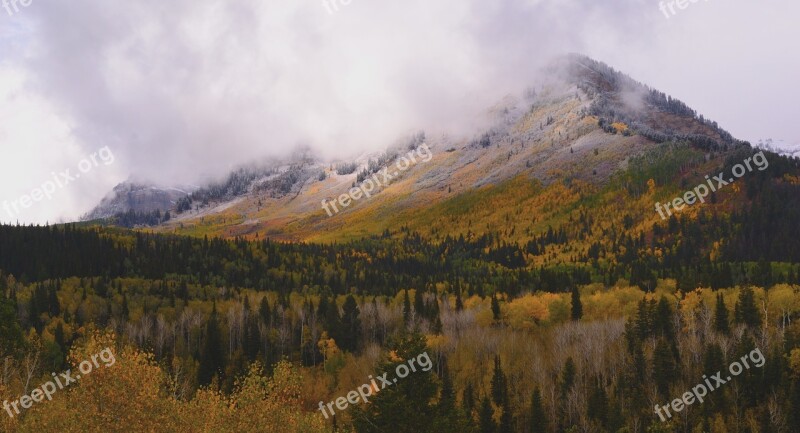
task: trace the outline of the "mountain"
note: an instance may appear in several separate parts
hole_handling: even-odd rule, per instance
[[[82,217],[82,220],[93,220],[110,218],[131,211],[142,213],[148,213],[156,211],[167,211],[175,207],[178,200],[194,191],[198,187],[190,186],[162,187],[150,183],[128,180],[118,185],[92,210]]]
[[[598,197],[597,205],[613,205],[618,198],[603,195],[615,186],[624,188],[632,200],[614,208],[615,213],[632,213],[649,224],[656,223],[652,200],[638,203],[650,177],[640,178],[652,168],[657,195],[672,191],[699,173],[714,173],[730,156],[751,148],[676,99],[636,81],[605,64],[580,55],[566,55],[536,74],[534,84],[519,95],[508,95],[484,113],[489,126],[477,134],[465,137],[444,133],[417,133],[399,140],[382,153],[366,155],[352,162],[322,162],[306,149],[289,159],[244,167],[232,172],[225,181],[207,185],[176,199],[171,219],[158,225],[157,231],[197,235],[312,241],[344,240],[383,234],[404,227],[429,235],[452,236],[500,231],[507,241],[526,242],[533,234],[564,224],[567,208],[590,196]],[[354,191],[355,200],[342,195]],[[380,174],[384,169],[393,176],[385,177]]]
[[[765,140],[759,140],[756,147],[770,151],[775,153],[792,157],[800,157],[800,143],[795,143],[784,140],[779,140],[767,139]]]
[[[63,429],[65,414],[76,431],[91,431],[99,422],[112,431],[120,419],[134,419],[141,430],[216,431],[331,431],[331,423],[344,431],[479,431],[537,432],[734,431],[741,425],[758,432],[797,431],[800,347],[800,246],[796,241],[800,207],[800,160],[749,147],[681,103],[586,57],[570,56],[552,65],[536,85],[519,96],[508,96],[486,111],[491,125],[469,137],[417,132],[401,139],[386,150],[350,161],[322,162],[305,148],[285,159],[255,162],[177,198],[167,212],[126,210],[101,223],[151,228],[130,230],[81,224],[0,227],[0,310],[4,347],[43,345],[41,356],[21,359],[12,395],[25,394],[28,360],[41,358],[42,373],[105,348],[117,350],[120,363],[24,416],[22,431]],[[376,378],[399,372],[404,361],[422,368],[337,418],[316,411],[377,384],[362,384],[370,370]],[[698,388],[698,376],[723,376],[727,358],[735,360],[713,397],[678,415],[673,397]],[[149,193],[132,186],[114,197]]]

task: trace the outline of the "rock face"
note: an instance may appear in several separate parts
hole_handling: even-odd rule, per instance
[[[518,95],[508,95],[487,110],[475,131],[465,135],[439,131],[425,131],[401,138],[384,152],[364,155],[353,161],[319,161],[310,150],[299,152],[288,159],[239,167],[223,180],[192,189],[155,187],[144,183],[123,183],[89,215],[90,219],[107,217],[130,210],[138,212],[170,211],[170,219],[155,223],[161,230],[177,233],[205,233],[222,236],[268,237],[295,241],[360,237],[379,234],[387,227],[403,226],[425,213],[432,221],[453,219],[465,209],[478,209],[486,204],[475,205],[476,192],[505,185],[519,186],[517,179],[532,181],[544,188],[576,184],[573,194],[585,194],[580,185],[600,189],[639,155],[671,152],[669,143],[689,143],[699,158],[721,157],[744,144],[684,104],[586,56],[568,55],[556,61],[542,71],[527,90]],[[518,212],[518,201],[510,200],[492,206],[505,211],[504,225]],[[421,152],[423,143],[431,158],[419,153],[415,162],[400,166],[409,151]],[[346,199],[356,187],[370,190],[369,197]],[[384,172],[378,187],[366,181]],[[338,199],[340,205],[332,211],[326,205]],[[489,217],[482,225],[498,223]]]
[[[124,213],[131,210],[141,213],[147,213],[159,210],[163,212],[173,208],[177,200],[188,195],[195,187],[161,187],[146,183],[127,181],[116,186],[111,193],[107,196],[91,211],[84,216],[82,220],[91,220],[108,218],[120,213]]]

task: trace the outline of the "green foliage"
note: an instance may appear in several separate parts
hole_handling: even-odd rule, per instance
[[[583,308],[580,297],[580,293],[577,287],[573,286],[571,293],[571,318],[574,322],[580,320],[583,316]]]
[[[22,348],[24,344],[24,340],[21,328],[18,319],[14,302],[4,296],[0,296],[0,359],[12,355],[18,350]]]
[[[383,389],[371,398],[371,404],[352,408],[354,427],[358,433],[375,433],[389,431],[401,433],[416,433],[430,431],[438,416],[436,407],[433,401],[438,388],[434,380],[433,370],[426,372],[418,369],[396,383]],[[415,357],[427,351],[424,337],[418,334],[411,334],[388,347],[398,359],[394,360],[390,355],[380,368],[380,373],[387,372],[390,378],[394,376],[398,365],[406,363],[409,358]]]
[[[530,433],[544,433],[548,432],[548,425],[549,425],[543,402],[542,396],[539,387],[535,387],[532,396],[530,411]]]
[[[736,323],[741,323],[754,328],[761,326],[762,322],[761,313],[756,305],[754,293],[751,287],[744,287],[741,291],[735,309],[735,319]]]
[[[725,304],[724,299],[722,293],[718,293],[717,300],[715,308],[714,325],[716,331],[724,335],[730,335],[729,316],[729,312]]]
[[[479,415],[479,433],[496,433],[497,426],[493,418],[493,409],[489,398],[487,395],[482,401],[480,410]]]

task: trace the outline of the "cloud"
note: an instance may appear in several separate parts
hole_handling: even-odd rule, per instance
[[[0,200],[34,188],[48,170],[73,166],[80,157],[108,145],[118,160],[100,179],[63,192],[64,200],[28,214],[28,222],[57,217],[74,218],[89,208],[116,183],[131,175],[164,183],[185,183],[223,174],[236,165],[270,155],[280,155],[303,143],[314,147],[327,157],[349,157],[358,151],[382,149],[401,135],[419,128],[469,132],[483,111],[507,94],[519,92],[534,80],[537,68],[555,54],[583,52],[679,98],[742,138],[800,135],[787,120],[797,99],[798,58],[787,53],[797,35],[792,20],[799,7],[789,0],[766,0],[766,4],[738,0],[699,2],[666,20],[655,1],[621,0],[610,3],[587,0],[416,0],[380,2],[353,0],[330,13],[323,1],[244,0],[237,2],[202,0],[114,2],[96,0],[36,1],[13,16],[0,15],[0,74],[16,74],[18,80],[0,85],[3,108],[38,120],[0,123],[0,144],[7,159],[15,159],[14,188],[0,185]],[[28,155],[51,155],[53,163],[28,159]],[[21,110],[17,98],[33,101]],[[12,175],[4,173],[0,183],[8,185]],[[742,94],[741,105],[729,103]]]

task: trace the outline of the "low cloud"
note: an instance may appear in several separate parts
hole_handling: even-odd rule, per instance
[[[0,73],[19,78],[0,86],[3,109],[16,112],[20,100],[36,101],[24,108],[29,122],[0,123],[0,141],[6,161],[22,155],[22,167],[14,175],[14,187],[0,187],[0,200],[36,186],[42,176],[38,171],[69,167],[84,154],[108,145],[117,157],[113,170],[55,205],[26,215],[25,221],[75,217],[88,209],[116,183],[132,175],[162,183],[190,183],[221,175],[237,165],[267,156],[285,154],[297,145],[309,145],[326,157],[349,157],[363,150],[383,149],[399,136],[421,128],[469,133],[485,109],[509,93],[518,93],[535,79],[535,71],[552,56],[568,52],[583,52],[683,100],[742,139],[769,135],[766,129],[776,129],[775,135],[798,136],[782,119],[795,114],[790,107],[797,99],[798,60],[780,48],[796,37],[788,34],[799,6],[787,0],[768,0],[769,6],[740,0],[702,2],[667,21],[655,1],[623,0],[609,4],[586,0],[464,0],[381,2],[354,0],[331,13],[321,0],[302,2],[150,0],[126,2],[36,0],[13,16],[0,15],[0,47],[7,55],[0,60]],[[25,158],[28,152],[55,156],[51,164]],[[744,95],[738,107],[729,102],[738,94]],[[55,137],[43,136],[41,132],[59,130]],[[755,108],[744,97],[753,98],[762,106]],[[1,184],[12,180],[4,173]]]

